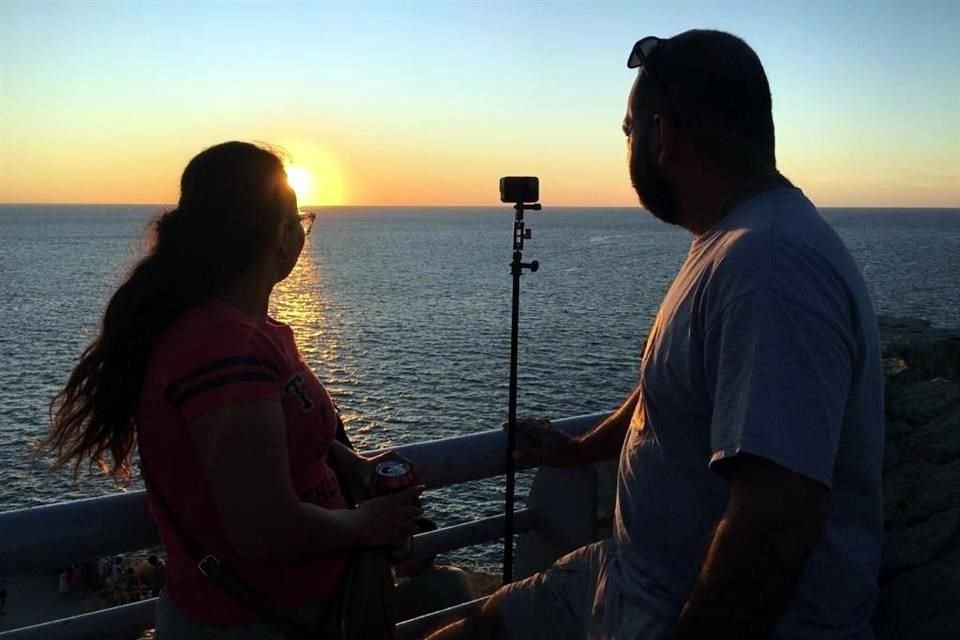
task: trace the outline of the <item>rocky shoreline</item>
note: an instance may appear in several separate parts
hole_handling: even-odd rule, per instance
[[[913,638],[932,640],[957,638],[960,628],[960,433],[960,330],[933,328],[926,322],[913,319],[882,317],[880,323],[886,376],[886,443],[883,478],[886,535],[880,576],[881,596],[874,620],[878,640]]]

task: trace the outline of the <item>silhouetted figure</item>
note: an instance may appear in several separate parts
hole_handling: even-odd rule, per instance
[[[118,587],[125,573],[125,558],[122,556],[118,556],[114,558],[111,568],[110,577],[108,581],[109,584],[114,587]]]
[[[70,588],[69,573],[67,567],[62,567],[58,576],[58,593],[62,596],[69,594]]]
[[[403,561],[395,564],[395,573],[397,577],[397,597],[398,619],[405,620],[468,601],[473,598],[463,570],[453,566],[435,565],[435,556],[417,561]],[[417,534],[436,530],[438,525],[428,518],[418,518],[417,523]]]
[[[166,567],[164,562],[155,555],[151,555],[148,559],[148,563],[151,567],[148,581],[148,585],[151,591],[151,597],[158,597],[164,583],[166,575]]]
[[[335,440],[339,415],[331,397],[301,355],[291,328],[267,315],[273,287],[292,272],[303,249],[314,215],[300,213],[280,157],[268,149],[241,142],[227,142],[204,150],[189,162],[181,178],[179,204],[151,221],[149,249],[110,298],[98,334],[53,402],[52,430],[45,445],[57,455],[57,466],[89,462],[107,469],[117,481],[130,479],[133,448],[138,443],[151,510],[167,555],[168,580],[159,595],[157,635],[168,638],[221,637],[236,633],[263,638],[283,637],[277,626],[260,622],[257,607],[231,595],[229,583],[216,581],[198,568],[199,557],[213,556],[271,604],[293,617],[316,618],[337,590],[351,550],[396,544],[413,532],[421,486],[369,500],[350,510],[327,454],[334,457],[346,483],[366,480],[389,453],[368,460]]]
[[[573,466],[620,456],[613,539],[578,548],[544,572],[502,588],[485,604],[482,613],[437,633],[431,640],[455,637],[569,638],[772,639],[870,638],[883,533],[880,485],[883,433],[883,377],[876,319],[864,279],[842,242],[805,195],[777,171],[771,97],[765,72],[755,52],[739,38],[722,32],[696,30],[667,39],[644,37],[631,50],[627,65],[638,70],[623,123],[628,145],[630,178],[645,208],[662,221],[682,227],[693,235],[688,255],[661,305],[640,364],[640,385],[615,413],[584,436],[572,439],[541,420],[522,420],[521,463]]]

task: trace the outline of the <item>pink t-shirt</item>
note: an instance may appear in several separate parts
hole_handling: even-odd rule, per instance
[[[239,556],[226,536],[188,433],[189,421],[215,408],[237,401],[280,400],[285,414],[291,479],[300,500],[332,509],[347,507],[335,475],[325,459],[337,431],[337,412],[332,399],[301,357],[290,327],[270,319],[260,322],[224,302],[213,299],[187,312],[160,338],[151,355],[137,413],[137,434],[150,477],[163,496],[179,527],[208,553],[214,554],[244,582],[279,606],[296,607],[330,596],[346,565],[346,553],[333,553],[311,562],[250,559]],[[168,556],[166,592],[175,605],[192,618],[209,623],[232,624],[256,621],[258,617],[202,574],[151,491],[149,505]]]

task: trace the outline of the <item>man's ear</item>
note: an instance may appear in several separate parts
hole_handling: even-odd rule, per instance
[[[653,114],[654,124],[652,129],[655,133],[651,142],[654,146],[653,155],[656,159],[658,165],[663,167],[674,151],[674,132],[667,119],[663,118],[658,114]]]

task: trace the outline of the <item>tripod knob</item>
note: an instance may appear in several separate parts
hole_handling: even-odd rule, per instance
[[[529,263],[523,263],[521,266],[528,269],[532,272],[537,272],[539,268],[539,262],[535,260]]]

